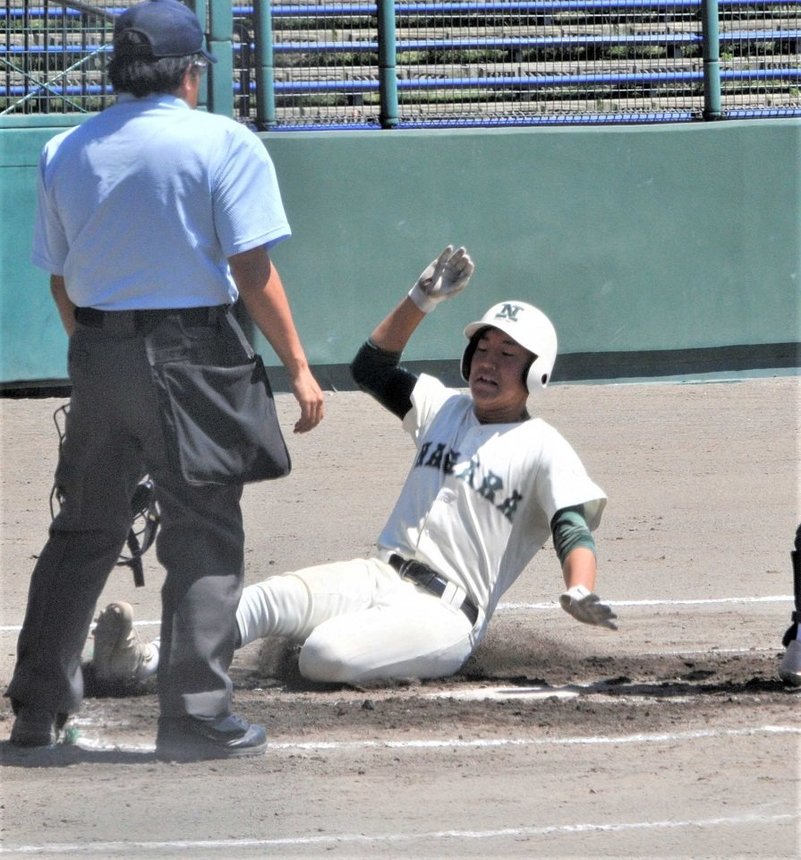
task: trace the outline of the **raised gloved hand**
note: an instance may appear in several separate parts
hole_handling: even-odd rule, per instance
[[[452,245],[448,245],[441,253],[422,273],[408,294],[410,298],[423,313],[430,313],[441,301],[454,297],[466,287],[474,270],[474,263],[463,246],[454,250]]]
[[[587,624],[603,626],[613,630],[618,629],[614,621],[617,617],[610,606],[601,602],[597,594],[588,590],[584,585],[577,585],[572,587],[560,595],[560,604],[563,609],[579,621]]]

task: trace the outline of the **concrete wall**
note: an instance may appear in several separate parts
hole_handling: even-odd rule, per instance
[[[438,309],[410,346],[406,358],[421,361],[450,360],[462,350],[461,326],[500,298],[520,298],[538,305],[552,317],[559,332],[562,376],[578,378],[602,375],[593,368],[605,367],[612,376],[670,372],[693,356],[701,362],[787,366],[796,363],[801,329],[801,121],[777,120],[651,126],[376,132],[282,133],[263,136],[275,162],[294,236],[275,250],[274,259],[282,273],[311,362],[337,373],[383,313],[400,298],[426,264],[449,242],[467,245],[478,264],[473,283],[460,299]],[[49,296],[47,277],[28,262],[39,148],[58,128],[0,130],[2,357],[0,383],[64,378],[65,339]],[[268,365],[277,363],[270,349],[260,341]]]

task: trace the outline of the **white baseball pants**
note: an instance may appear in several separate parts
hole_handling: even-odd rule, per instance
[[[299,659],[300,673],[315,682],[348,683],[382,679],[446,677],[455,673],[467,659],[476,643],[472,624],[458,607],[465,596],[461,590],[449,588],[441,598],[404,579],[388,564],[376,558],[359,558],[349,561],[320,565],[272,577],[244,589],[237,611],[237,621],[243,645],[265,636],[283,636],[302,644]]]

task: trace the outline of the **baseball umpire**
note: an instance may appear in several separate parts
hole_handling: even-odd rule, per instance
[[[203,30],[191,9],[176,0],[148,0],[125,9],[116,19],[109,77],[119,97],[113,106],[46,143],[41,160],[33,261],[50,273],[52,293],[69,337],[68,363],[73,392],[55,479],[60,508],[33,572],[14,674],[7,692],[16,717],[9,740],[16,746],[32,748],[52,746],[68,716],[79,708],[84,690],[80,659],[97,601],[131,526],[131,498],[143,473],[151,474],[161,515],[156,551],[167,572],[162,590],[160,713],[156,751],[163,758],[228,757],[262,753],[266,747],[266,730],[233,713],[229,668],[236,642],[235,614],[244,581],[244,536],[240,503],[244,481],[267,476],[252,468],[268,445],[285,446],[261,422],[271,403],[257,359],[232,315],[231,306],[239,297],[286,367],[301,411],[294,430],[308,432],[323,418],[324,397],[309,368],[282,282],[270,259],[270,247],[290,234],[271,160],[256,135],[234,120],[196,110],[203,71],[215,58],[205,50]],[[233,410],[226,398],[234,393],[249,408]]]
[[[499,302],[464,329],[467,342],[460,366],[470,394],[448,388],[430,375],[417,376],[400,365],[402,350],[427,313],[465,288],[473,272],[473,262],[465,249],[449,246],[425,270],[401,303],[376,327],[351,364],[355,382],[402,421],[416,448],[411,469],[371,557],[320,565],[275,576],[245,588],[237,613],[240,646],[265,636],[281,636],[301,644],[298,669],[305,678],[318,682],[347,683],[381,679],[446,677],[458,671],[482,639],[499,600],[551,535],[565,577],[560,606],[581,622],[616,629],[614,612],[595,595],[596,557],[592,531],[598,526],[607,497],[589,477],[572,446],[551,426],[530,411],[546,390],[557,353],[556,331],[544,313],[524,301]],[[141,680],[157,668],[159,642],[141,643],[131,627],[131,606],[115,602],[100,615],[95,632],[95,670],[99,680],[122,683]]]

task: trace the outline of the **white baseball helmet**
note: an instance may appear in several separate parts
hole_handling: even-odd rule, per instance
[[[469,342],[462,357],[461,373],[464,380],[469,381],[470,365],[478,342],[477,333],[487,327],[497,328],[507,334],[519,344],[534,354],[534,358],[527,371],[523,381],[530,396],[547,387],[557,355],[557,337],[555,329],[549,318],[536,307],[521,301],[503,301],[491,307],[482,318],[467,325],[463,331]]]

